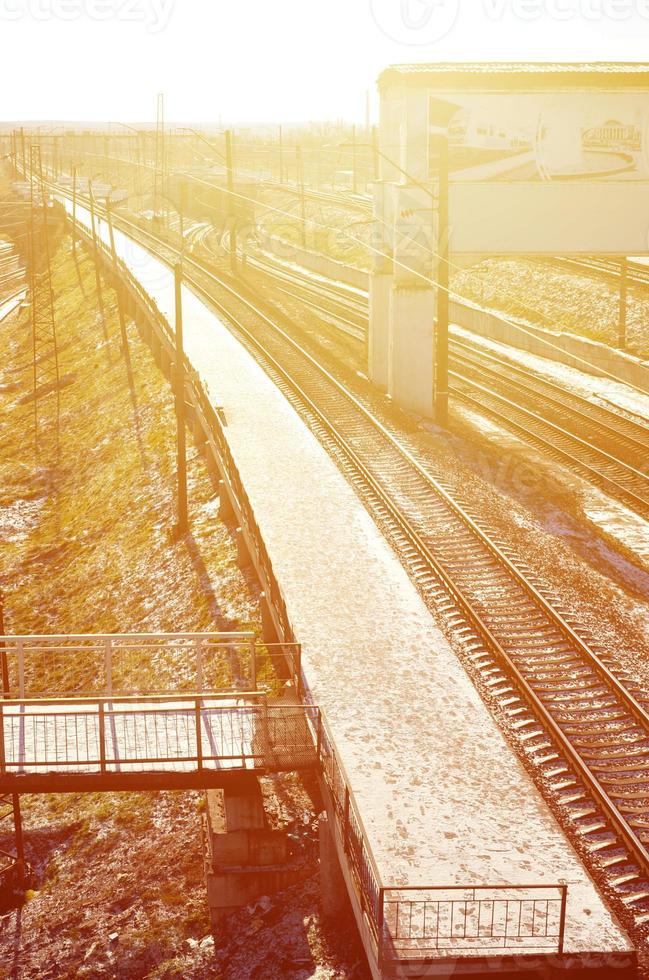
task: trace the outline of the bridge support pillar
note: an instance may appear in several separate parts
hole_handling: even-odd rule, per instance
[[[267,644],[276,644],[281,642],[280,638],[277,633],[270,609],[268,601],[264,593],[262,593],[259,602],[259,607],[261,623],[261,633],[262,641]]]
[[[321,903],[323,914],[327,919],[339,916],[349,909],[349,900],[345,883],[341,869],[331,826],[325,811],[320,817],[319,826],[320,872]]]
[[[207,441],[207,437],[197,413],[193,411],[191,419],[192,432],[195,443],[198,449],[203,452]]]
[[[246,543],[242,527],[237,527],[235,532],[237,555],[237,564],[242,569],[248,568],[252,563],[250,552]]]
[[[388,392],[395,402],[406,409],[427,417],[433,417],[433,392],[434,324],[436,309],[436,299],[434,290],[427,286],[397,283],[392,288],[390,313]]]
[[[288,838],[284,830],[274,830],[269,827],[264,808],[261,787],[255,773],[245,774],[222,790],[208,791],[206,816],[204,826],[206,841],[205,863],[211,924],[215,927],[224,916],[260,898],[286,888],[313,873],[312,864],[291,857],[289,853]]]
[[[227,525],[231,526],[236,523],[237,519],[227,486],[223,480],[219,480],[219,497],[220,501],[219,508],[219,518]]]
[[[370,276],[369,289],[368,363],[368,373],[371,380],[379,387],[385,390],[388,388],[389,360],[390,311],[393,277],[390,272],[379,266]]]

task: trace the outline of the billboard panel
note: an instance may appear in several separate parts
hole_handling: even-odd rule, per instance
[[[433,185],[436,177],[441,133],[448,133],[451,251],[466,253],[613,254],[649,254],[649,65],[531,65],[463,65],[397,66],[385,72],[380,84],[384,105],[382,136],[385,146],[400,144],[409,172],[425,174]]]
[[[430,143],[429,148],[429,172],[433,175],[436,169],[438,120],[444,112],[451,113],[448,124],[449,164],[452,181],[572,181],[649,180],[649,92],[625,92],[553,93],[451,93],[444,99],[437,93],[429,97]]]

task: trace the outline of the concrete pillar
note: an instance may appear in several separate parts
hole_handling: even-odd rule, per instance
[[[250,552],[246,543],[242,527],[237,527],[235,531],[235,536],[237,552],[237,564],[242,569],[248,568],[252,563]]]
[[[323,915],[328,918],[339,916],[350,910],[347,892],[337,853],[332,829],[326,813],[320,816],[319,827],[320,873],[321,902]]]
[[[197,412],[193,412],[191,421],[193,436],[195,443],[199,449],[203,449],[206,443],[207,439],[204,429]]]
[[[392,188],[383,181],[376,181],[373,186],[374,212],[375,218],[372,243],[375,249],[372,272],[369,278],[369,316],[367,354],[368,358],[368,375],[376,385],[386,390],[388,386],[389,327],[390,321],[390,297],[393,273],[391,228],[392,224],[391,213]]]
[[[219,480],[219,496],[220,500],[219,513],[219,518],[226,524],[231,526],[236,520],[236,514],[226,485],[223,480]]]
[[[400,284],[396,282],[392,288],[390,310],[389,361],[388,392],[396,403],[423,416],[433,417],[433,388],[434,328],[436,297],[433,288],[411,284]]]
[[[435,241],[435,221],[432,198],[422,186],[403,182],[392,187],[390,194],[386,193],[385,198],[393,229],[394,276],[390,300],[388,355],[388,392],[396,404],[425,416],[433,416],[433,352],[436,294],[433,284]]]
[[[254,772],[231,777],[224,789],[208,791],[205,823],[207,892],[212,924],[217,927],[223,917],[263,896],[279,891],[305,878],[310,869],[301,861],[297,862],[290,857],[287,834],[283,831],[270,829],[265,813],[261,788]]]
[[[382,389],[387,390],[388,386],[389,366],[389,346],[391,294],[393,283],[393,277],[389,272],[373,271],[370,277],[369,288],[369,322],[368,345],[368,373],[371,380]]]
[[[221,791],[221,796],[225,828],[230,832],[242,830],[261,829],[267,827],[261,788],[258,777],[255,773],[242,773]]]
[[[268,602],[264,593],[262,593],[259,600],[259,605],[261,624],[261,631],[262,641],[267,644],[276,644],[280,642],[270,610]]]

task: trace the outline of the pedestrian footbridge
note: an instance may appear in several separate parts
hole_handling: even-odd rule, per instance
[[[280,688],[276,666],[279,652],[256,644],[251,633],[214,634],[4,637],[4,697],[0,704],[0,794],[16,793],[221,787],[230,775],[246,770],[262,772],[303,769],[315,765],[319,710],[273,699],[273,686]]]

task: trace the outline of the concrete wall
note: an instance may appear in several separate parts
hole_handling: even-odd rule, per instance
[[[451,321],[484,337],[525,350],[535,355],[554,359],[569,366],[590,371],[597,376],[611,375],[648,393],[649,389],[649,362],[614,349],[602,343],[568,333],[553,332],[523,323],[524,331],[517,326],[517,321],[505,322],[497,313],[466,302],[451,301],[449,313]]]
[[[498,313],[472,303],[451,300],[449,313],[451,321],[484,337],[525,350],[535,355],[554,359],[566,365],[584,370],[591,370],[594,375],[601,376],[608,374],[649,393],[649,362],[617,350],[599,342],[564,332],[554,332],[509,318],[505,323]],[[345,264],[318,253],[290,245],[290,260],[314,272],[369,292],[371,276],[369,272]],[[387,368],[384,363],[386,357],[387,329],[385,317],[374,346],[370,337],[370,355],[378,353],[377,364],[370,364],[370,375],[380,387],[387,388]],[[275,254],[288,260],[287,245],[279,239],[271,239]],[[381,276],[383,283],[380,291],[382,295],[390,290],[389,277]],[[524,331],[517,327],[516,322],[524,327]],[[381,322],[377,313],[376,324]]]
[[[296,263],[311,271],[326,277],[342,282],[359,289],[367,291],[369,287],[369,273],[365,271],[328,257],[320,253],[305,249],[278,237],[270,236],[265,238],[263,243],[267,250],[283,261]]]

